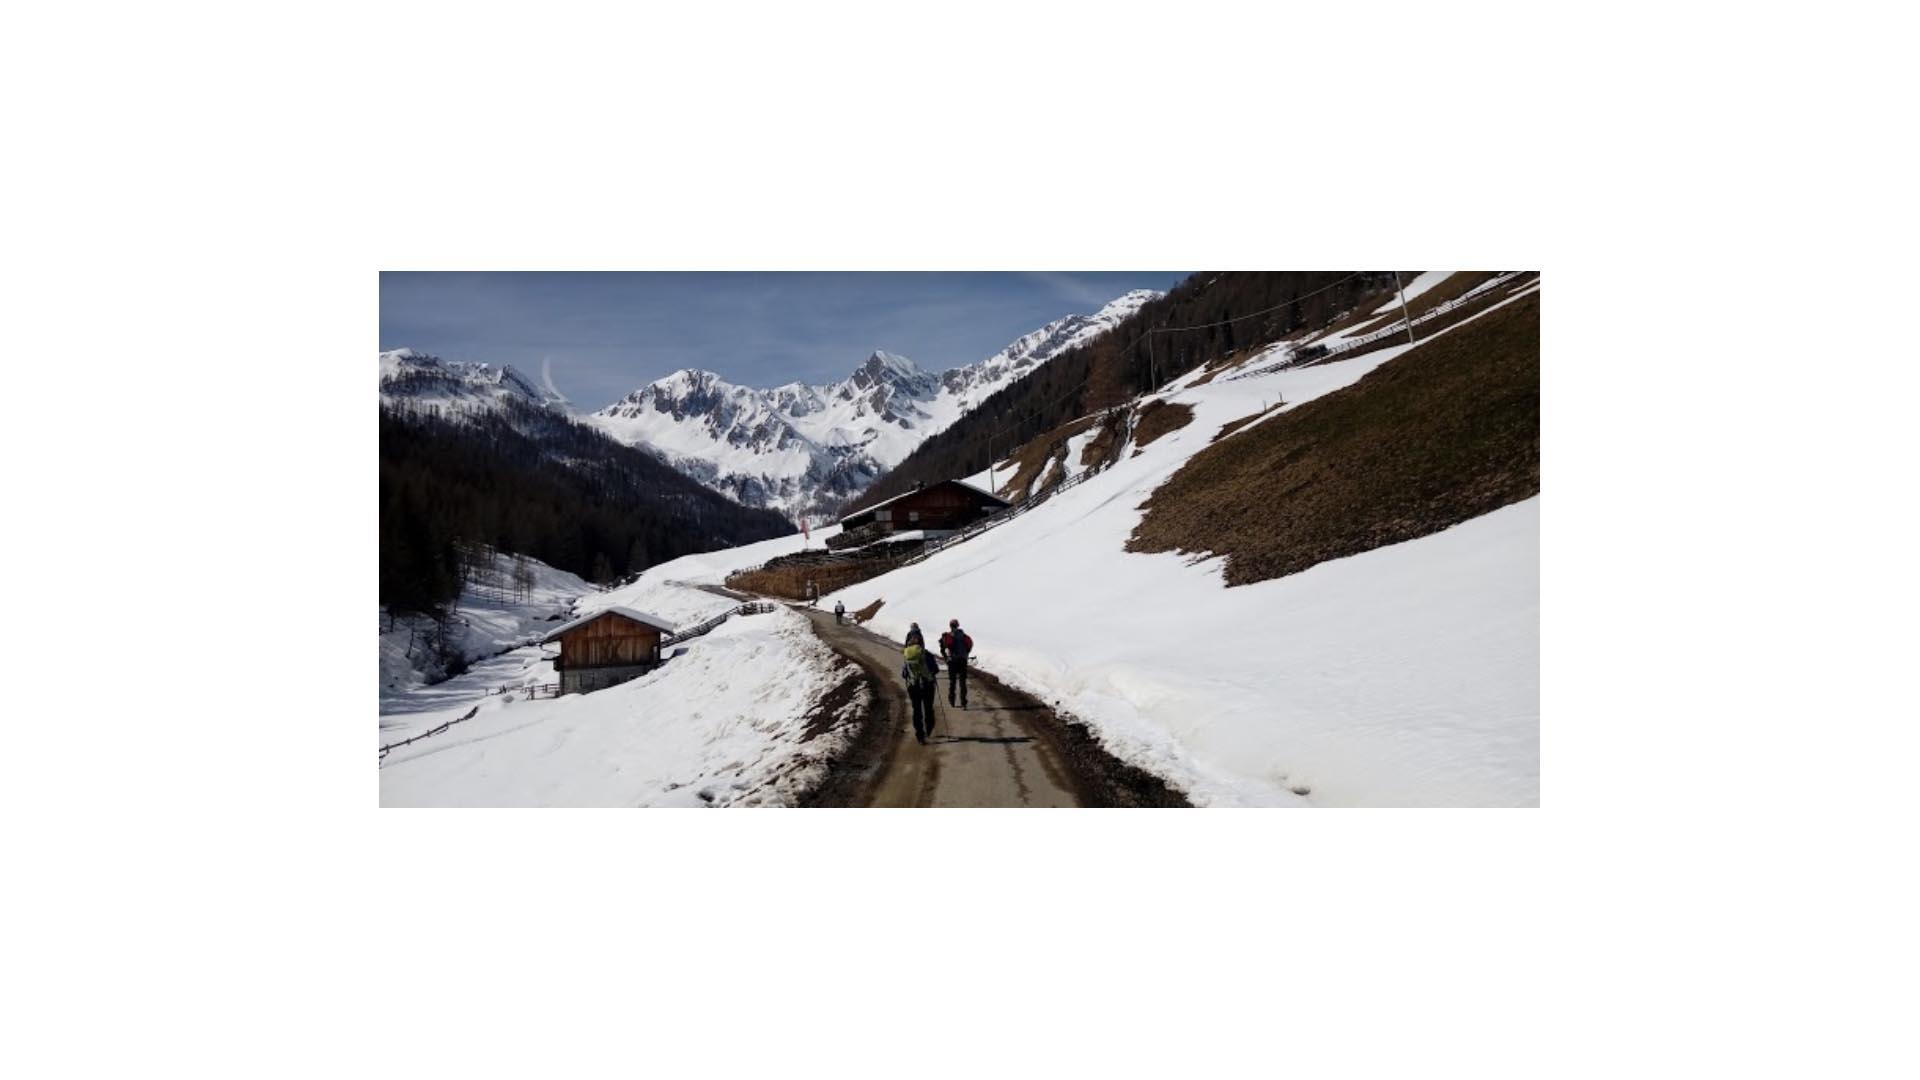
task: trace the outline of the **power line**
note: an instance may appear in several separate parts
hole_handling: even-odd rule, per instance
[[[1141,332],[1117,353],[1122,356],[1152,335],[1179,333],[1222,326],[1268,314],[1333,289],[1369,272],[1361,271],[1352,273],[1316,290],[1294,296],[1282,303],[1247,314],[1216,322],[1179,327],[1150,328]],[[1091,364],[1088,377],[1069,387],[1062,395],[1040,407],[1031,409],[1020,417],[988,433],[989,457],[992,458],[991,442],[994,437],[1004,433],[1021,421],[1034,418],[1044,411],[1068,399],[1073,393],[1086,387],[1091,382]],[[996,463],[990,460],[989,467]]]
[[[1116,355],[1124,356],[1136,346],[1154,335],[1174,334],[1213,328],[1270,314],[1336,288],[1370,272],[1358,270],[1310,292],[1292,296],[1287,300],[1271,307],[1216,322],[1178,327],[1149,328],[1138,333],[1133,340],[1118,350]],[[1024,421],[1030,420],[1065,401],[1075,393],[1087,387],[1091,383],[1092,367],[1090,363],[1087,377],[1071,385],[1059,396],[1041,406],[1030,408],[1021,415],[988,432],[985,437],[989,458],[988,467],[990,472],[998,462],[992,450],[994,440]],[[1097,343],[1097,339],[1078,348],[1090,348]],[[1073,422],[1095,414],[1089,413],[1068,422]],[[1160,388],[1156,379],[1152,391]],[[1154,359],[1150,356],[1148,361],[1151,368]],[[1107,412],[1110,407],[1097,412]]]
[[[1308,298],[1330,290],[1368,272],[1363,271],[1351,274],[1317,290],[1293,297],[1287,301],[1269,308],[1213,323],[1200,324],[1184,327],[1155,329],[1146,333],[1175,333],[1226,325],[1276,311]]]

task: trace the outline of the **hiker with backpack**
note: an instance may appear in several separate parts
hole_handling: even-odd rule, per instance
[[[834,612],[837,625],[843,624],[845,610],[844,603],[840,601],[836,601]]]
[[[940,637],[940,656],[948,662],[949,681],[948,688],[949,706],[955,705],[956,688],[959,708],[967,708],[967,667],[973,644],[972,640],[960,626],[956,618],[949,623],[949,630]]]
[[[920,628],[917,622],[912,622],[904,642],[905,645],[920,645],[924,646],[924,637]]]
[[[935,692],[937,687],[938,663],[931,652],[918,643],[906,645],[903,654],[904,662],[901,674],[905,682],[912,709],[914,732],[918,743],[925,745],[932,733],[934,725]]]

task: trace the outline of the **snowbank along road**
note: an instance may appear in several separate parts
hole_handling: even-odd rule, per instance
[[[883,807],[1058,807],[1092,805],[1185,805],[1185,800],[1153,778],[1115,762],[1080,732],[1078,738],[1043,704],[975,670],[970,678],[969,709],[946,704],[947,673],[942,670],[933,738],[923,747],[912,738],[911,709],[900,674],[902,646],[852,624],[837,625],[831,613],[800,608],[812,621],[820,639],[867,671],[881,713],[872,721],[881,725],[878,768],[850,793],[849,803]]]

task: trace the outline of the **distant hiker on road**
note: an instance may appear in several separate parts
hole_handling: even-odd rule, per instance
[[[921,630],[916,621],[911,624],[904,643],[907,645],[920,645],[924,646],[924,638]]]
[[[902,673],[912,707],[912,720],[917,741],[924,746],[932,732],[934,724],[935,693],[937,687],[938,663],[930,652],[918,643],[905,646]]]
[[[949,630],[940,637],[940,656],[947,661],[949,674],[949,705],[954,705],[957,688],[959,708],[965,709],[967,701],[967,664],[974,643],[955,619],[950,621]]]
[[[843,624],[845,610],[844,603],[840,601],[836,601],[834,612],[837,625]]]

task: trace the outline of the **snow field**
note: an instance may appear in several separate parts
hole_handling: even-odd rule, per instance
[[[566,616],[580,599],[595,595],[595,587],[573,574],[528,558],[534,581],[525,601],[515,599],[511,590],[513,557],[496,553],[493,569],[494,580],[508,584],[505,596],[469,589],[456,602],[450,640],[468,661],[481,661],[528,642],[558,623],[550,620],[553,615]],[[424,692],[430,701],[435,687],[426,686],[429,670],[435,669],[422,640],[430,620],[398,618],[390,631],[383,613],[379,638],[381,712],[418,709]]]
[[[938,627],[957,616],[977,641],[979,665],[1087,721],[1114,754],[1167,778],[1202,805],[1525,805],[1538,802],[1538,498],[1428,537],[1322,564],[1300,574],[1228,590],[1219,560],[1128,553],[1123,548],[1150,493],[1211,441],[1221,425],[1284,399],[1287,410],[1351,384],[1411,348],[1401,344],[1348,360],[1231,382],[1174,382],[1157,397],[1194,407],[1194,420],[1040,508],[925,561],[831,594],[853,610],[884,599],[872,627],[898,639],[911,621]]]
[[[481,700],[477,716],[442,733],[393,752],[380,764],[382,806],[705,806],[786,804],[824,775],[826,761],[851,738],[852,724],[803,743],[807,714],[839,681],[837,657],[816,638],[803,616],[782,607],[770,613],[732,618],[644,677],[591,694],[530,701],[515,694]],[[423,731],[465,712],[471,705],[413,718]]]

